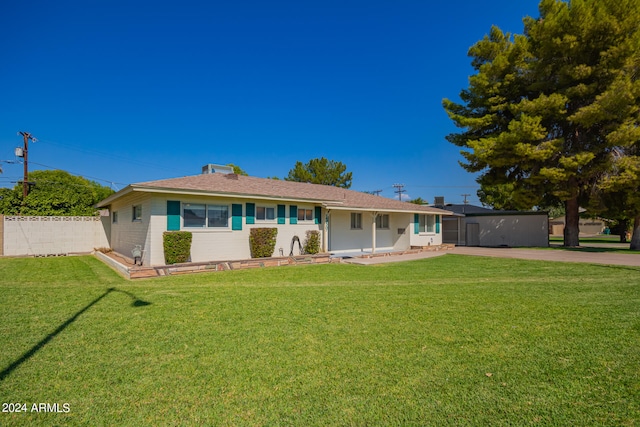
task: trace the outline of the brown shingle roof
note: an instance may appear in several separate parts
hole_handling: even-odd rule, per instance
[[[191,191],[205,194],[210,194],[234,196],[254,196],[258,198],[290,200],[306,200],[310,202],[321,203],[338,208],[353,208],[369,210],[423,212],[450,214],[448,211],[404,202],[351,190],[331,186],[252,177],[232,174],[212,173],[153,181],[134,184],[130,185],[129,191],[162,190],[169,192],[178,192]],[[119,196],[118,193],[99,204],[103,206]]]

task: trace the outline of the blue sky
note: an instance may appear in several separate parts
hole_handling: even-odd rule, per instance
[[[23,143],[18,131],[30,131],[39,141],[29,147],[29,169],[62,169],[119,189],[131,183],[198,174],[205,163],[237,164],[254,177],[285,176],[295,163],[322,156],[345,163],[353,175],[352,190],[382,190],[382,196],[395,197],[393,183],[405,184],[406,195],[432,201],[435,196],[444,196],[449,203],[463,202],[462,194],[472,194],[467,200],[477,204],[475,176],[459,167],[459,149],[446,141],[444,136],[456,130],[441,106],[442,98],[457,99],[460,90],[466,87],[471,70],[467,49],[496,25],[505,31],[521,34],[523,16],[537,16],[537,0],[363,1],[119,1],[12,1],[0,5],[0,160],[15,160],[13,149]],[[4,163],[0,186],[11,187],[22,178],[22,164]]]

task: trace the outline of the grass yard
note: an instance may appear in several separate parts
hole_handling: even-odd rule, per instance
[[[619,243],[620,237],[616,235],[606,235],[602,234],[602,235],[587,237],[580,237],[580,244],[601,243]],[[561,236],[550,236],[548,240],[552,243],[558,243],[562,244],[564,242],[564,238]]]
[[[419,261],[372,266],[340,265],[302,266],[179,276],[132,282],[123,279],[93,257],[0,259],[0,397],[4,410],[15,410],[17,402],[26,412],[0,412],[0,425],[131,425],[288,425],[311,426],[346,425],[575,425],[640,425],[640,268],[553,263],[448,255]],[[33,404],[45,403],[61,412],[33,412]]]
[[[568,247],[558,246],[563,244],[564,240],[563,237],[553,236],[549,237],[549,241],[552,246],[543,249],[577,251],[575,252],[608,253],[635,254],[640,254],[640,251],[634,250],[630,250],[630,242],[620,244],[618,236],[603,235],[601,236],[580,238],[580,247]],[[610,244],[608,245],[601,245],[603,244]]]

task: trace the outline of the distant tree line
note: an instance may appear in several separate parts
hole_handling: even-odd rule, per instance
[[[113,189],[101,185],[97,183],[61,170],[42,170],[29,173],[29,191],[27,197],[23,199],[23,186],[20,182],[13,189],[6,188],[0,189],[0,213],[7,215],[56,216],[89,216],[97,214],[96,204],[113,193]]]

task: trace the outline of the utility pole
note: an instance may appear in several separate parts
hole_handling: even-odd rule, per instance
[[[23,137],[23,164],[24,168],[23,185],[23,199],[26,199],[29,190],[28,183],[28,140],[31,139],[33,143],[37,141],[37,139],[27,132],[19,132]]]
[[[402,193],[406,192],[403,190],[404,186],[404,184],[393,184],[393,187],[396,188],[395,193],[399,194],[398,195],[399,200],[402,201]]]
[[[467,197],[471,195],[469,194],[462,194],[462,195],[464,198],[464,202],[463,202],[465,205],[468,204]]]
[[[379,196],[382,191],[383,190],[373,190],[371,193],[374,195]]]

